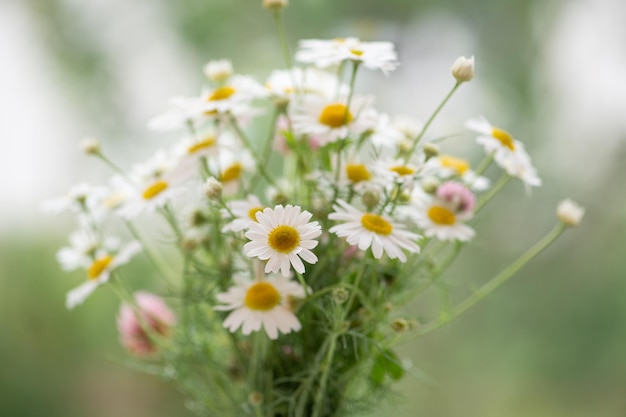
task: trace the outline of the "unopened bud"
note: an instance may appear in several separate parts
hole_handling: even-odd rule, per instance
[[[208,79],[215,82],[222,82],[227,80],[233,73],[233,69],[231,61],[226,59],[220,60],[214,60],[210,61],[204,66],[203,70]]]
[[[427,160],[433,157],[438,156],[440,152],[439,147],[431,143],[426,143],[428,144],[424,144],[423,150]]]
[[[248,396],[248,402],[252,405],[256,407],[257,407],[263,404],[264,399],[263,394],[257,391],[252,391]]]
[[[219,199],[221,196],[223,188],[222,184],[214,177],[209,177],[206,181],[204,187],[205,195],[210,199]]]
[[[397,319],[392,320],[391,325],[392,329],[396,332],[400,333],[405,332],[411,329],[411,323],[405,319],[401,318],[397,318]]]
[[[455,79],[459,82],[465,82],[469,81],[473,79],[475,74],[474,65],[474,57],[467,58],[462,56],[456,60],[451,68],[451,72]]]
[[[557,211],[557,216],[561,222],[563,222],[566,226],[573,227],[578,226],[582,220],[585,212],[585,209],[573,201],[569,199],[565,199],[558,204]]]
[[[95,155],[99,153],[100,153],[100,143],[97,139],[89,137],[82,140],[81,145],[81,149],[85,154],[90,155]]]
[[[286,205],[289,201],[289,197],[285,194],[281,192],[277,192],[277,193],[273,195],[271,199],[272,201],[275,205]]]
[[[411,152],[412,148],[413,148],[413,144],[412,140],[406,139],[405,139],[398,142],[398,148],[399,152],[404,154],[405,153]]]
[[[370,210],[375,207],[380,203],[380,195],[377,191],[373,190],[368,190],[363,193],[362,197],[362,201],[365,206]]]
[[[332,294],[334,301],[338,304],[342,304],[347,301],[349,297],[349,293],[348,290],[342,287],[338,287],[333,290]]]
[[[441,181],[438,178],[434,177],[427,177],[422,180],[421,184],[423,189],[426,193],[433,194],[437,191],[438,187],[441,185]]]
[[[263,7],[264,7],[271,10],[279,10],[287,6],[288,4],[288,0],[263,0]]]

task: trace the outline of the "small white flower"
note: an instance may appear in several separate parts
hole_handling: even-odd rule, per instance
[[[473,79],[475,74],[474,63],[474,55],[467,59],[465,56],[461,56],[456,60],[451,68],[451,72],[455,79],[460,82],[467,82]]]
[[[540,186],[542,182],[538,176],[529,156],[526,152],[522,143],[514,139],[512,135],[504,130],[493,126],[483,117],[475,119],[471,119],[466,122],[466,128],[480,134],[476,140],[478,144],[483,146],[487,154],[493,154],[495,162],[510,175],[520,179],[525,183],[527,190],[532,186]]]
[[[237,232],[246,230],[251,222],[257,222],[256,213],[262,211],[266,208],[255,195],[250,195],[244,200],[237,200],[226,203],[229,210],[223,209],[221,212],[223,217],[230,218],[231,214],[235,217],[222,228],[222,232],[226,232],[230,231]]]
[[[401,249],[414,253],[419,253],[420,247],[414,242],[422,237],[417,234],[407,231],[403,225],[395,223],[380,215],[372,213],[364,213],[342,200],[337,200],[337,204],[333,206],[334,212],[328,215],[328,219],[342,221],[342,224],[333,226],[329,231],[340,237],[346,237],[347,242],[352,245],[357,245],[360,250],[364,251],[370,247],[375,258],[380,259],[384,252],[392,259],[398,259],[402,262],[406,262],[407,258]]]
[[[279,332],[284,334],[300,330],[302,326],[292,310],[290,305],[293,299],[305,298],[305,289],[300,285],[287,277],[275,276],[270,276],[266,279],[259,279],[252,281],[235,277],[236,284],[227,291],[216,295],[217,300],[225,304],[214,308],[220,311],[232,311],[225,319],[223,326],[231,332],[235,332],[241,327],[243,335],[248,335],[254,331],[258,331],[263,327],[269,338],[273,340],[278,338]]]
[[[560,221],[566,225],[572,227],[578,226],[582,220],[585,213],[585,209],[581,206],[575,202],[570,199],[565,199],[558,204],[557,211],[557,215]]]
[[[233,73],[233,69],[231,61],[226,59],[219,60],[211,60],[204,66],[203,70],[208,79],[215,82],[223,82],[229,79]]]
[[[228,83],[217,88],[204,91],[201,96],[201,108],[205,115],[228,113],[237,110],[238,107],[249,104],[253,99],[268,96],[265,88],[251,77],[240,75],[235,75],[230,79]]]
[[[99,153],[100,151],[100,142],[96,139],[91,137],[87,137],[82,140],[80,145],[83,152],[88,155],[95,155]]]
[[[128,242],[125,246],[119,248],[119,239],[108,239],[101,245],[92,237],[85,232],[77,232],[71,236],[72,248],[62,248],[56,256],[65,269],[75,269],[81,267],[87,270],[88,281],[70,291],[66,298],[66,308],[71,309],[80,304],[99,286],[109,281],[111,272],[118,267],[126,263],[141,250],[141,245],[135,241]]]
[[[221,152],[218,158],[209,160],[209,166],[210,172],[221,182],[223,189],[223,195],[229,196],[235,194],[239,189],[242,183],[243,177],[245,173],[253,172],[256,166],[253,158],[249,151],[242,149],[236,152],[232,151],[227,151]]]
[[[274,209],[268,208],[256,213],[256,222],[249,223],[249,231],[244,235],[252,241],[244,245],[244,253],[250,257],[257,257],[261,260],[267,260],[265,267],[265,272],[276,272],[280,270],[283,276],[289,276],[290,265],[299,273],[304,273],[305,269],[302,259],[311,264],[317,263],[318,259],[311,250],[319,244],[314,239],[321,235],[322,231],[318,222],[309,222],[312,216],[311,212],[301,210],[299,206],[288,205],[284,207],[278,204]]]
[[[321,68],[326,68],[330,66],[336,65],[344,61],[350,61],[357,62],[370,69],[380,69],[386,74],[398,67],[397,57],[393,44],[389,42],[362,42],[358,39],[353,37],[330,40],[318,40],[314,39],[302,40],[299,43],[299,48],[295,56],[297,61],[313,64]]]
[[[484,191],[490,187],[491,183],[488,178],[477,174],[471,168],[470,163],[461,158],[450,155],[439,155],[429,159],[426,164],[423,175],[434,175],[443,179],[454,177],[459,177],[461,181],[475,191]]]
[[[307,96],[293,108],[291,119],[296,133],[310,135],[318,137],[320,147],[354,135],[358,135],[374,127],[377,119],[376,112],[370,108],[370,99],[361,97],[353,97],[348,110],[344,100],[332,101],[316,96]]]
[[[400,142],[406,139],[405,133],[401,130],[398,127],[391,119],[388,114],[378,114],[378,121],[369,138],[373,145],[378,148],[383,147],[395,150]]]
[[[187,128],[190,124],[195,126],[201,120],[206,117],[203,113],[202,102],[196,97],[174,97],[169,100],[169,108],[164,112],[151,118],[148,122],[148,128],[153,130],[162,131],[177,130]]]
[[[382,159],[377,161],[375,165],[375,171],[380,180],[389,188],[395,184],[401,184],[408,188],[412,187],[415,179],[422,170],[424,157],[421,153],[412,159],[419,160],[416,162],[405,162],[402,158],[394,159]]]
[[[74,213],[86,213],[92,211],[97,198],[105,192],[104,187],[94,186],[84,183],[79,183],[78,185],[72,186],[65,196],[54,199],[44,200],[41,204],[41,209],[45,212],[53,214],[60,214],[68,211]]]
[[[275,98],[285,101],[289,101],[293,96],[297,92],[319,96],[329,100],[338,94],[344,96],[348,94],[349,88],[346,84],[341,83],[337,76],[332,73],[314,68],[304,68],[296,67],[291,70],[276,70],[271,73],[265,85],[270,94]]]

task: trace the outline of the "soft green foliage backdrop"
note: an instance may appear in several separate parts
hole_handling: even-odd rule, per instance
[[[526,199],[520,184],[512,184],[479,218],[479,236],[446,277],[453,299],[456,286],[474,286],[497,272],[552,225],[555,205],[561,197],[570,196],[587,206],[585,225],[568,233],[494,295],[449,326],[415,341],[408,338],[400,351],[414,365],[410,373],[398,387],[398,398],[391,398],[376,415],[447,417],[543,417],[617,417],[625,414],[626,360],[626,257],[623,173],[618,157],[599,161],[592,153],[574,172],[565,169],[575,149],[548,147],[549,141],[564,140],[555,136],[552,115],[560,101],[546,87],[543,43],[568,3],[520,0],[444,1],[294,0],[285,15],[293,46],[298,38],[350,35],[406,39],[398,45],[401,61],[404,54],[419,58],[420,51],[427,51],[430,39],[416,39],[414,44],[400,34],[431,19],[441,23],[440,33],[456,30],[449,22],[459,23],[474,39],[475,49],[463,53],[477,55],[478,78],[482,88],[471,93],[487,95],[468,114],[484,113],[508,121],[510,130],[526,143],[546,184]],[[53,257],[71,230],[72,224],[51,219],[31,221],[39,225],[50,223],[40,231],[27,227],[31,220],[5,221],[0,244],[0,416],[97,417],[185,416],[183,400],[167,382],[128,369],[114,329],[118,303],[113,293],[103,288],[76,311],[66,312],[63,306],[64,294],[81,279],[61,272]],[[141,115],[165,108],[165,101],[130,110],[122,89],[124,72],[110,62],[115,46],[105,53],[107,38],[91,19],[101,8],[113,31],[129,37],[142,32],[146,17],[139,12],[126,17],[125,2],[114,2],[113,6],[58,0],[28,0],[23,3],[33,20],[34,39],[48,51],[48,72],[62,95],[74,106],[78,122],[116,150],[138,147],[133,140],[148,136]],[[207,59],[231,57],[241,72],[263,76],[281,61],[270,18],[255,0],[153,0],[151,6],[159,10],[164,36],[177,38],[184,47],[180,67],[189,69],[187,85],[196,88],[201,81],[200,67]],[[130,268],[134,288],[151,285],[150,269],[140,261]],[[615,141],[613,155],[626,155],[624,128],[608,132]],[[585,178],[599,165],[604,168],[591,185]],[[74,178],[94,181],[98,178],[84,171]],[[416,305],[439,297],[435,292],[424,295]],[[602,148],[609,138],[588,138]],[[593,74],[581,74],[578,82],[583,86]],[[121,29],[114,24],[123,15],[127,26]],[[413,97],[397,97],[410,107]],[[172,94],[192,94],[193,90],[168,92]],[[582,110],[573,125],[587,116]],[[393,76],[376,82],[394,83]],[[156,35],[152,47],[163,41]]]

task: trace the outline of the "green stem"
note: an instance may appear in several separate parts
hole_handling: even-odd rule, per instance
[[[163,258],[158,256],[154,254],[153,250],[146,240],[141,236],[137,229],[130,221],[126,221],[125,223],[130,232],[136,240],[140,242],[143,248],[143,252],[145,253],[149,260],[161,275],[170,285],[174,281],[169,277],[176,275],[174,271],[167,264],[162,261]]]
[[[258,153],[254,149],[250,140],[249,139],[240,127],[234,117],[231,117],[230,121],[232,126],[245,145],[250,151],[255,160],[257,167],[259,172],[270,185],[276,186],[275,182],[267,172],[265,169],[265,161],[261,160]]]
[[[477,203],[474,209],[474,213],[479,212],[485,205],[488,202],[510,181],[512,177],[505,173],[494,186],[490,189],[488,193],[483,196]]]
[[[407,163],[411,156],[414,152],[418,144],[425,134],[427,130],[432,123],[436,117],[458,88],[461,84],[461,82],[457,82],[429,118],[424,125],[421,131],[418,135],[414,140],[410,150],[406,154],[404,158],[404,162]]]
[[[559,237],[565,231],[565,227],[562,223],[558,223],[548,234],[529,249],[515,261],[458,305],[451,309],[444,320],[437,320],[422,326],[418,332],[419,337],[423,335],[439,328],[452,321],[490,294],[504,283],[530,261],[543,251]]]
[[[492,163],[494,158],[494,152],[491,152],[486,156],[476,169],[475,172],[478,176],[482,175]]]
[[[270,123],[270,127],[269,131],[264,147],[262,154],[262,161],[269,162],[269,158],[271,153],[274,137],[276,133],[276,124],[281,110],[277,107],[275,107]],[[250,186],[250,191],[254,191],[255,188],[260,178],[259,176],[254,176],[251,181]]]
[[[287,69],[291,70],[293,66],[290,50],[282,17],[281,10],[279,9],[273,12],[273,16],[283,55]],[[298,89],[294,82],[294,89]]]

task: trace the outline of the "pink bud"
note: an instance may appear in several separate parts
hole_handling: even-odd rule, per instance
[[[474,194],[467,187],[460,183],[451,181],[446,181],[437,188],[436,195],[438,198],[448,203],[452,204],[457,212],[466,213],[471,213],[476,204],[476,200]]]

